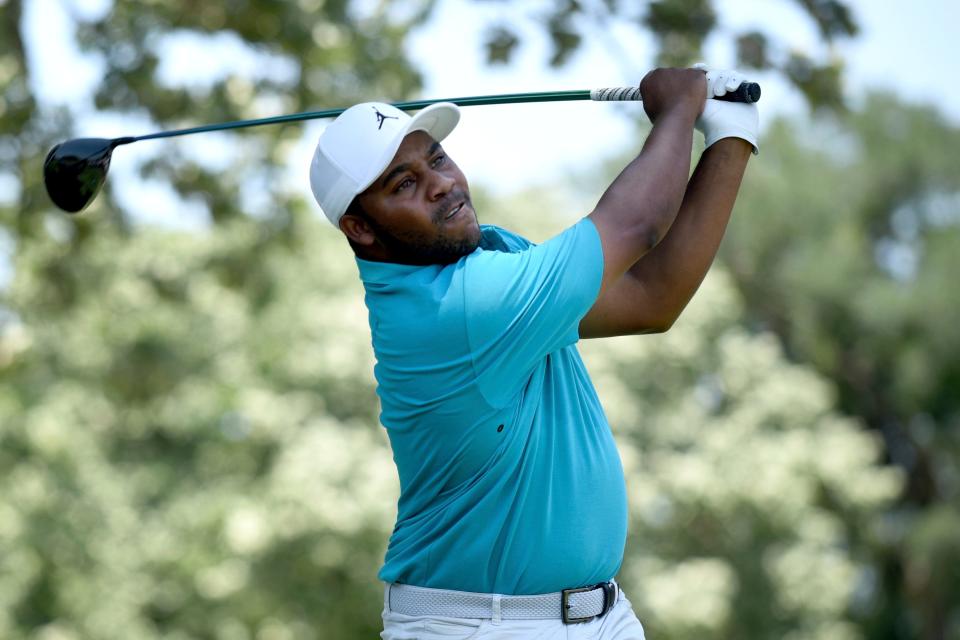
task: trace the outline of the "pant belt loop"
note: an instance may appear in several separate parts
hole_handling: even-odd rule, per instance
[[[391,584],[386,582],[384,593],[384,608],[386,611],[390,611],[390,596]]]
[[[492,602],[492,624],[499,625],[502,619],[501,616],[501,594],[494,594]]]

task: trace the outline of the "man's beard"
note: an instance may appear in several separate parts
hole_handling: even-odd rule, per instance
[[[374,231],[379,242],[389,250],[395,262],[418,265],[439,264],[450,264],[473,252],[479,244],[480,237],[479,233],[456,238],[440,235],[429,239],[417,231],[391,231],[368,216],[363,216]],[[468,195],[462,191],[457,191],[444,198],[435,208],[432,215],[432,220],[437,227],[442,229],[444,218],[455,202],[464,201],[464,207],[469,206],[473,211],[473,205]]]

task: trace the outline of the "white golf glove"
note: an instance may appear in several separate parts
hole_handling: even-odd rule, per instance
[[[729,102],[711,99],[715,96],[725,95],[729,91],[734,91],[746,78],[740,73],[730,70],[712,70],[701,62],[692,67],[706,72],[707,88],[707,98],[703,112],[695,124],[695,128],[703,134],[705,139],[705,146],[709,147],[718,140],[729,137],[736,137],[748,141],[753,147],[753,154],[758,154],[759,115],[756,105],[752,103]]]

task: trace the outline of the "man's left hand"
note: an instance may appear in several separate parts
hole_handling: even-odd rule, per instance
[[[729,137],[736,137],[748,141],[753,147],[753,153],[758,154],[759,114],[756,104],[750,103],[729,102],[712,99],[713,97],[725,95],[729,91],[733,91],[747,79],[741,73],[731,70],[711,70],[704,63],[699,63],[693,67],[706,73],[707,85],[707,97],[704,109],[695,124],[696,129],[704,134],[706,147],[710,146],[718,140]]]
[[[735,70],[730,70],[712,69],[705,63],[696,63],[691,67],[705,72],[707,84],[707,97],[709,98],[722,96],[729,92],[735,91],[742,83],[747,82],[747,78],[741,73]]]

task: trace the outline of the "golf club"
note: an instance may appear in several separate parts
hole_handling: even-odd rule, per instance
[[[338,108],[257,119],[236,121],[154,133],[135,137],[72,139],[54,146],[47,155],[44,165],[44,180],[47,191],[53,203],[67,213],[78,213],[88,206],[96,196],[105,181],[114,149],[119,146],[145,140],[181,136],[207,132],[333,117],[340,115],[346,108]],[[611,101],[637,101],[641,100],[639,88],[634,87],[491,95],[394,103],[395,107],[407,111],[420,109],[439,102],[450,102],[460,106],[468,106],[580,100]],[[742,83],[737,90],[715,99],[750,103],[758,101],[761,93],[759,85],[755,83]]]

